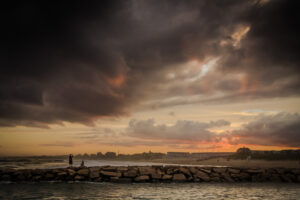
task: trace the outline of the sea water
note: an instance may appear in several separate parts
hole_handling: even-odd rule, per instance
[[[279,199],[286,200],[295,200],[300,199],[300,184],[292,183],[129,183],[125,184],[111,183],[100,183],[82,182],[78,183],[74,182],[66,183],[58,182],[46,183],[0,183],[0,199],[8,200],[13,199],[60,200],[77,199],[75,200],[92,199],[109,199],[113,200],[124,199],[168,199],[173,200],[198,199],[219,200],[223,199],[234,200],[253,200],[266,199],[275,200]]]

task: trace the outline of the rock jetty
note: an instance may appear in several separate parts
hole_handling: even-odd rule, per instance
[[[100,167],[74,167],[50,169],[23,169],[19,170],[9,169],[0,169],[0,181],[22,182],[25,181],[35,182],[48,181],[84,181],[107,182],[117,182],[121,183],[136,182],[295,182],[300,183],[300,169],[282,168],[243,168],[221,167],[210,167],[178,166],[130,166],[126,167],[108,166],[104,166]]]

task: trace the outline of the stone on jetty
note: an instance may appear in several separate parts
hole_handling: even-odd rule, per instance
[[[98,178],[99,178],[100,175],[99,168],[90,168],[89,171],[89,178],[93,179]]]
[[[120,177],[122,174],[119,172],[104,171],[100,171],[100,174],[105,176],[114,177]]]
[[[173,181],[186,181],[187,180],[184,174],[174,174],[173,177]]]
[[[173,176],[171,175],[166,174],[162,176],[162,180],[171,180]]]
[[[77,174],[81,176],[86,176],[90,173],[89,172],[88,168],[83,168],[85,169],[81,169],[77,171]]]
[[[124,177],[133,178],[137,176],[137,170],[130,169],[132,170],[125,172],[124,173]]]
[[[199,178],[201,180],[205,181],[206,182],[210,181],[210,177],[208,176],[209,175],[201,171],[196,171],[196,174],[195,172],[194,177]]]
[[[143,175],[136,177],[134,180],[137,182],[144,182],[149,180],[150,179],[148,175]]]
[[[213,168],[213,171],[217,173],[225,173],[227,169],[228,168],[222,167],[215,167],[217,168]]]

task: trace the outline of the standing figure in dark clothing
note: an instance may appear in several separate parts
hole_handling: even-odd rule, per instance
[[[72,167],[73,161],[73,155],[71,153],[69,156],[69,166]]]

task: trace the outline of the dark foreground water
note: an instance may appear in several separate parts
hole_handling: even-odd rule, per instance
[[[182,200],[187,199],[206,199],[213,200],[228,199],[232,200],[247,199],[251,199],[255,200],[262,199],[268,199],[273,200],[280,199],[284,200],[295,199],[300,199],[300,184],[268,183],[201,183],[180,183],[166,183],[156,184],[152,183],[136,184],[96,183],[91,183],[87,182],[85,183],[9,183],[11,184],[3,183],[0,184],[0,199],[10,200],[11,199],[44,199],[51,200],[55,199],[59,200],[72,199],[111,199],[115,200],[120,199],[174,199]]]

